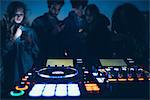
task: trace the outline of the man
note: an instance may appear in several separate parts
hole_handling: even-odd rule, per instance
[[[88,1],[86,0],[71,0],[72,10],[69,14],[67,18],[65,18],[63,22],[64,22],[64,29],[62,33],[63,36],[64,48],[67,53],[69,57],[84,57],[85,54],[82,52],[86,52],[84,50],[84,42],[85,36],[83,30],[84,32],[84,28],[86,24],[86,22],[83,14],[84,10],[84,9],[87,5]]]
[[[88,24],[87,25],[86,32],[88,33],[87,40],[88,56],[91,57],[102,58],[106,58],[111,56],[111,43],[110,45],[111,41],[111,34],[108,28],[108,27],[110,23],[108,18],[99,11],[98,7],[94,4],[89,4],[91,5],[88,5],[85,11],[86,20]]]
[[[38,42],[40,51],[37,61],[38,62],[37,64],[41,66],[41,65],[45,65],[48,58],[55,57],[59,57],[64,54],[61,54],[61,51],[59,43],[59,34],[63,27],[64,26],[60,26],[60,24],[57,18],[57,16],[64,3],[64,0],[47,0],[48,7],[49,11],[43,15],[37,18],[33,21],[32,26],[35,31],[36,32],[38,37],[39,43]]]

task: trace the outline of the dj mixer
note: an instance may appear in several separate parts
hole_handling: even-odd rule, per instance
[[[143,67],[147,67],[146,66],[142,66],[136,65],[134,60],[130,58],[126,58],[128,59],[98,59],[98,63],[94,65],[90,65],[91,69],[89,68],[88,67],[85,59],[48,59],[46,65],[38,68],[37,67],[33,68],[26,73],[12,88],[8,94],[9,98],[13,98],[13,99],[17,98],[22,99],[68,99],[77,99],[75,100],[82,99],[102,99],[107,98],[105,99],[114,98],[140,98],[149,99],[149,89],[150,73]]]

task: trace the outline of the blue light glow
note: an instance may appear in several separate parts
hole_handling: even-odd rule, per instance
[[[93,76],[98,76],[98,73],[93,72],[93,74],[92,72]]]
[[[104,79],[106,78],[96,78],[99,83],[104,83]]]

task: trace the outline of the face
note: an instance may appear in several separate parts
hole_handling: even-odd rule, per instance
[[[61,5],[59,4],[55,4],[57,5],[52,5],[49,9],[50,13],[51,11],[52,16],[57,16],[58,15],[60,10],[61,10]]]
[[[85,13],[86,19],[86,20],[89,24],[90,23],[94,20],[94,16],[90,14],[90,11],[88,10],[87,9]]]
[[[23,9],[19,8],[21,9],[17,9],[16,14],[15,12],[14,22],[19,24],[20,23],[23,21],[24,17],[24,13]]]
[[[84,9],[82,6],[78,6],[80,7],[76,8],[75,12],[79,17],[83,15]]]

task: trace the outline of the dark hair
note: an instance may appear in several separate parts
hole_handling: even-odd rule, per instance
[[[113,14],[112,19],[112,31],[116,30],[118,32],[126,34],[128,33],[132,33],[133,34],[129,34],[131,35],[135,36],[134,37],[139,35],[140,34],[144,31],[144,17],[140,11],[136,8],[137,7],[129,3],[126,3],[116,8]]]
[[[88,0],[71,0],[72,9],[73,8],[79,8],[77,7],[82,6],[84,8],[86,5],[87,7]]]
[[[62,7],[64,4],[64,0],[47,0],[48,8],[52,7],[51,6],[51,5],[60,4]]]
[[[10,20],[12,17],[14,17],[15,13],[16,12],[18,8],[22,8],[24,10],[24,14],[26,17],[26,7],[24,3],[19,1],[16,1],[12,2],[8,5],[7,10],[7,14],[6,12],[7,18],[8,16]],[[24,17],[24,19],[25,19],[25,18]]]
[[[88,10],[92,16],[93,14],[94,16],[99,14],[100,12],[98,8],[95,4],[91,4],[89,5],[88,5],[85,11],[86,11]]]

